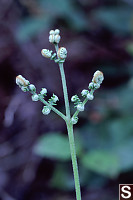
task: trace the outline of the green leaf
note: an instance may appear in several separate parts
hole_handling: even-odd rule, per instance
[[[71,159],[70,152],[70,150],[68,136],[57,132],[53,132],[46,134],[40,137],[35,146],[34,147],[34,152],[38,155],[44,157],[46,157],[52,159],[56,159],[62,161],[66,161]],[[82,150],[82,147],[80,143],[80,141],[77,136],[76,141],[76,149],[77,155],[81,155],[80,154]]]
[[[97,150],[94,150],[84,155],[81,161],[84,167],[86,167],[88,169],[103,175],[108,177],[112,178],[116,177],[119,173],[120,171],[119,166],[119,162],[118,157],[113,154],[109,152]]]
[[[69,160],[70,158],[70,151],[69,146],[68,137],[60,133],[49,133],[40,137],[40,138],[37,142],[37,143],[34,148],[34,152],[40,156],[46,157],[48,158],[62,160],[60,161]]]

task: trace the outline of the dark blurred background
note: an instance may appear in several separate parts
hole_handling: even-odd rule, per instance
[[[0,0],[0,200],[70,200],[75,198],[73,176],[65,123],[57,116],[52,112],[47,116],[42,115],[41,111],[43,106],[40,102],[31,102],[31,94],[22,92],[15,83],[15,79],[16,75],[21,74],[32,83],[36,85],[38,93],[45,86],[48,90],[49,97],[54,93],[59,96],[60,100],[57,107],[64,112],[64,106],[61,82],[58,65],[51,61],[42,57],[40,53],[42,48],[55,49],[48,41],[49,31],[57,28],[61,30],[61,38],[60,46],[65,46],[68,51],[68,57],[65,63],[65,69],[69,94],[69,100],[73,94],[80,94],[83,89],[87,89],[88,85],[92,78],[94,72],[99,69],[104,73],[105,79],[100,89],[95,92],[95,97],[94,101],[88,102],[84,113],[80,113],[80,118],[79,122],[75,127],[75,136],[81,183],[83,200],[118,200],[118,184],[123,183],[133,183],[133,69],[133,0],[37,0]]]

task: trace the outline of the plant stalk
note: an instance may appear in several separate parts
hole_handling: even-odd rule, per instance
[[[70,112],[70,108],[69,104],[67,88],[65,75],[63,65],[63,63],[59,63],[60,70],[61,74],[63,89],[65,103],[66,113],[66,122],[68,133],[70,148],[72,162],[74,178],[76,194],[76,198],[77,200],[81,200],[81,198],[80,183],[79,178],[78,166],[77,162],[75,146],[73,130],[73,124],[69,121],[71,120],[70,117],[71,119]]]
[[[70,113],[70,109],[68,95],[66,81],[65,74],[64,70],[63,63],[59,63],[59,65],[61,76],[63,88],[64,98],[65,102],[66,114],[67,119],[70,120],[70,116],[71,118]]]
[[[75,185],[76,194],[76,198],[77,200],[81,200],[81,196],[80,183],[79,176],[78,167],[76,155],[75,145],[74,138],[73,129],[73,125],[71,123],[67,123],[67,127],[69,140],[71,155],[73,170]]]
[[[77,200],[81,200],[81,194],[80,185],[79,176],[77,160],[75,146],[73,130],[73,124],[71,122],[70,107],[69,103],[67,87],[65,75],[63,64],[64,63],[59,63],[59,66],[61,75],[63,90],[65,103],[66,115],[66,122],[68,133],[70,148],[72,162],[74,178],[76,194],[76,198]],[[58,52],[58,45],[55,45],[56,52]]]

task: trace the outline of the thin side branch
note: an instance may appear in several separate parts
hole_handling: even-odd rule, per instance
[[[80,111],[78,110],[73,114],[72,118],[73,118],[77,117]],[[88,102],[88,98],[86,97],[83,102],[82,105],[86,106],[84,105]],[[90,94],[93,94],[94,92],[94,90],[91,90]]]
[[[39,98],[39,99],[42,103],[51,108],[51,110],[52,110],[62,118],[66,121],[66,116],[57,109],[50,104],[46,101],[39,95],[38,94]]]

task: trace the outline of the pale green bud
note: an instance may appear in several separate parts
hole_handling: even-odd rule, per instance
[[[54,30],[50,30],[49,34],[52,35],[56,34],[55,33],[55,31]]]
[[[100,84],[96,83],[94,83],[94,87],[95,89],[99,89],[100,88]]]
[[[75,95],[71,97],[71,101],[74,102],[76,102],[77,98],[77,95]]]
[[[47,49],[42,49],[41,52],[42,56],[43,56],[47,58],[51,58],[52,54],[52,51],[51,51]]]
[[[55,43],[59,44],[61,38],[60,35],[55,35],[54,40]]]
[[[28,88],[24,86],[21,86],[21,90],[24,92],[27,92],[28,90]]]
[[[44,106],[42,112],[44,115],[48,115],[51,111],[51,110],[48,106]]]
[[[89,100],[93,100],[94,98],[94,96],[93,95],[89,93],[88,95],[87,93],[87,99]]]
[[[71,122],[73,123],[71,124],[76,124],[78,121],[78,117],[72,117]]]
[[[54,35],[50,35],[49,37],[49,41],[50,43],[54,43],[54,40],[55,36]]]
[[[57,54],[60,59],[65,59],[67,56],[67,52],[66,48],[62,47],[61,46],[58,50]]]
[[[89,92],[90,91],[83,89],[85,90],[82,90],[81,94],[82,96],[86,96]]]
[[[29,85],[29,90],[33,92],[36,92],[36,87],[32,84]]]
[[[59,35],[60,34],[60,30],[58,29],[57,28],[54,32],[55,35]]]
[[[78,104],[77,106],[77,110],[82,111],[80,112],[84,111],[84,105],[82,104]]]
[[[90,84],[89,82],[89,87],[87,88],[91,89],[94,89],[94,83],[92,81]]]
[[[53,100],[55,104],[58,100],[59,102],[59,99],[57,95],[53,94],[52,100]]]
[[[39,100],[39,96],[37,94],[33,94],[35,95],[32,95],[32,101],[38,101]]]
[[[20,86],[20,87],[22,86],[26,87],[27,85],[28,87],[29,81],[25,79],[22,75],[18,75],[16,78],[16,84]]]
[[[42,91],[41,89],[40,94],[45,95],[47,94],[47,89],[46,88],[42,88]]]
[[[104,78],[103,73],[101,71],[98,70],[94,73],[93,77],[92,82],[100,84],[103,82]]]

